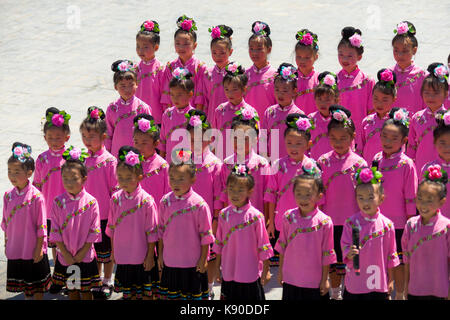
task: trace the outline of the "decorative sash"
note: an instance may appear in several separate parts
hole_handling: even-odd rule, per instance
[[[314,92],[314,87],[312,88],[300,91],[297,92],[296,96],[299,97],[303,95],[308,94]]]
[[[346,169],[345,170],[333,173],[333,175],[329,177],[324,186],[326,190],[333,179],[341,175],[346,175],[359,168],[362,164],[362,163],[360,160],[359,162]]]
[[[163,233],[164,232],[169,224],[170,224],[175,217],[188,213],[192,212],[202,207],[206,204],[203,200],[195,205],[187,208],[180,209],[172,213],[168,220],[167,221],[164,225],[160,226],[160,231],[161,229]],[[167,203],[167,199],[165,198],[162,200],[166,203]]]
[[[338,91],[341,93],[351,91],[358,89],[360,89],[366,85],[369,81],[369,79],[367,78],[365,78],[357,85],[341,89],[341,90]]]
[[[13,217],[17,212],[19,210],[23,208],[32,204],[36,199],[40,198],[41,194],[39,193],[34,195],[30,198],[31,199],[25,201],[22,203],[15,206],[11,211],[9,216],[6,220],[6,227],[8,226]]]
[[[212,162],[200,167],[196,167],[196,169],[195,169],[197,174],[203,172],[204,169],[207,169],[218,164],[220,164],[220,161],[216,160],[212,161]]]
[[[311,227],[305,228],[296,228],[287,239],[286,243],[280,241],[280,246],[285,249],[288,245],[291,242],[300,234],[315,232],[319,230],[325,225],[326,225],[331,221],[328,218],[321,221],[316,225]]]
[[[379,168],[380,172],[385,172],[395,170],[400,168],[407,164],[407,161],[405,160],[401,160],[400,162],[394,165],[387,167],[383,168]]]
[[[425,72],[424,71],[420,71],[422,72],[418,73],[412,77],[410,78],[408,78],[404,81],[395,85],[396,88],[400,88],[414,83],[415,81],[419,79],[423,76],[425,76]]]
[[[140,104],[135,111],[132,111],[124,114],[118,117],[115,122],[115,125],[116,127],[119,122],[132,116],[136,116],[137,114],[141,112],[144,106],[141,104]]]
[[[384,228],[380,230],[367,235],[363,237],[360,241],[360,248],[362,249],[368,241],[373,240],[380,237],[384,236],[388,231],[392,229],[393,225],[392,223],[388,223]],[[359,228],[349,219],[347,219],[346,223],[349,223],[352,228]],[[348,248],[348,246],[345,247]]]
[[[166,163],[162,163],[164,164],[160,164],[162,165],[156,169],[151,171],[144,174],[144,178],[150,178],[151,176],[159,174],[159,172],[163,169],[168,167],[168,164]]]
[[[251,225],[261,220],[263,216],[259,214],[258,214],[251,219],[245,222],[239,224],[231,228],[227,234],[225,236],[223,241],[219,241],[217,238],[214,243],[223,247],[227,244],[232,234],[237,231],[242,230]],[[220,212],[221,217],[224,218],[224,212]]]
[[[109,158],[100,162],[93,166],[89,167],[87,167],[87,171],[90,172],[100,168],[104,167],[107,163],[115,161],[115,159],[113,158]]]
[[[36,187],[42,190],[43,185],[48,181],[52,173],[59,171],[60,171],[61,167],[62,166],[58,166],[58,167],[51,168],[43,179],[40,183],[36,182],[34,184]]]
[[[319,140],[325,137],[327,137],[327,132],[323,132],[325,133],[322,133],[316,136],[312,142],[312,146],[311,147],[315,145],[315,144],[319,142]]]
[[[89,201],[87,204],[76,211],[66,216],[66,218],[60,229],[51,229],[51,232],[56,233],[62,234],[62,233],[67,226],[69,221],[73,218],[81,214],[86,211],[97,202],[94,200]],[[61,207],[61,202],[60,204],[59,200],[55,199],[56,202],[59,207]]]
[[[249,90],[254,87],[268,83],[270,83],[274,81],[274,77],[272,77],[274,76],[270,77],[264,80],[260,80],[256,82],[254,82],[248,85],[248,90]]]
[[[438,238],[442,236],[447,234],[448,230],[450,227],[450,225],[449,225],[440,231],[423,237],[418,240],[416,244],[411,248],[411,251],[406,251],[405,249],[404,253],[407,257],[411,257],[414,252],[424,243],[427,241],[433,240]]]
[[[161,66],[154,71],[143,74],[142,73],[138,80],[138,84],[140,84],[141,81],[148,77],[156,76],[163,68]]]
[[[125,217],[135,212],[141,208],[151,200],[151,198],[145,198],[138,204],[134,207],[122,212],[119,217],[116,221],[116,223],[112,225],[108,225],[109,228],[112,229],[112,230],[117,228],[117,227]]]

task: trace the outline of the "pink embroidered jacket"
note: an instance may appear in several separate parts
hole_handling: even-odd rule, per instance
[[[315,160],[317,160],[321,155],[329,152],[333,150],[329,142],[328,135],[328,125],[331,119],[330,115],[326,118],[318,111],[317,111],[307,115],[314,120],[315,128],[311,132],[311,137],[312,145],[309,151],[309,156]]]
[[[169,164],[159,155],[155,151],[154,155],[145,160],[142,164],[143,170],[143,178],[140,183],[141,187],[149,194],[153,197],[157,207],[159,205],[160,201],[166,193],[170,192],[169,179],[168,168],[169,170]]]
[[[306,114],[314,113],[317,109],[314,97],[314,88],[319,84],[318,77],[319,73],[313,69],[309,75],[305,76],[298,69],[299,76],[297,82],[297,96],[295,99],[295,104]]]
[[[276,69],[269,64],[258,71],[254,64],[244,72],[248,78],[247,91],[245,97],[246,102],[252,106],[257,110],[259,115],[263,115],[265,111],[268,107],[277,103],[274,92],[274,84],[273,84],[275,73],[276,75]]]

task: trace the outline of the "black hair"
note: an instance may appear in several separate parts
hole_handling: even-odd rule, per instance
[[[136,36],[136,41],[139,37],[147,39],[149,41],[154,45],[159,45],[160,43],[160,28],[158,23],[154,20],[149,20],[142,23],[138,32]],[[154,27],[152,31],[145,29],[145,25],[148,21],[152,22],[154,25]]]
[[[85,165],[82,161],[75,159],[70,159],[65,161],[61,168],[61,174],[64,170],[74,168],[78,170],[83,178],[86,177],[88,173]]]
[[[172,152],[168,171],[170,172],[171,169],[175,168],[179,168],[183,166],[187,166],[189,174],[193,179],[196,175],[196,170],[197,172],[196,166],[192,160],[192,153],[190,150],[186,150],[182,148],[180,149],[173,149]],[[188,152],[189,156],[189,159],[180,159],[179,155],[177,154],[182,151],[183,152]],[[176,161],[173,160],[175,157]]]
[[[302,174],[298,175],[294,178],[293,188],[292,189],[295,193],[295,189],[298,184],[300,180],[313,180],[318,190],[318,193],[324,193],[325,191],[323,180],[321,176],[322,175],[315,174],[311,174],[304,172]]]
[[[248,42],[249,46],[251,41],[259,38],[263,40],[264,46],[267,48],[272,48],[272,41],[270,37],[271,31],[269,26],[267,23],[260,21],[256,21],[252,24],[251,29],[252,34],[250,37]],[[254,30],[254,26],[258,23],[264,26],[264,34],[256,33]]]
[[[69,124],[64,123],[61,127],[57,127],[52,124],[51,121],[46,121],[44,125],[43,130],[44,134],[51,128],[57,128],[62,130],[65,134],[70,135],[70,129]],[[46,109],[45,117],[49,116],[50,113],[54,115],[59,113],[61,111],[60,110],[54,107],[49,107],[51,108]]]
[[[100,134],[101,135],[107,132],[107,127],[105,119],[105,112],[101,108],[94,106],[92,106],[87,109],[87,116],[82,122],[80,126],[79,130],[85,130],[89,132],[92,130]],[[91,113],[96,110],[98,110],[98,118],[93,117],[92,118]]]
[[[274,82],[279,81],[292,84],[294,88],[297,88],[298,72],[297,68],[293,65],[289,63],[281,63],[279,67],[276,74],[275,73]],[[293,74],[295,75],[294,77],[286,79],[283,77],[281,73],[283,68],[290,68],[295,71],[294,72]]]
[[[391,109],[388,115],[389,115],[389,119],[384,122],[382,128],[383,130],[385,126],[389,125],[393,125],[400,129],[401,132],[403,137],[408,137],[409,131],[409,126],[402,122],[394,119],[394,114],[401,109],[397,107],[395,107]],[[407,112],[406,110],[403,111]]]
[[[227,186],[240,180],[241,179],[245,179],[247,183],[247,187],[249,191],[255,187],[255,182],[254,178],[251,174],[249,169],[245,164],[245,173],[241,173],[237,172],[236,167],[239,165],[235,165],[235,166],[231,171],[227,178],[226,184]]]
[[[203,126],[202,127],[202,131],[205,132],[206,130],[211,128],[211,124],[209,122],[207,118],[207,115],[203,111],[196,109],[192,109],[188,111],[189,116],[198,116],[203,117],[202,122]],[[194,129],[194,127],[188,123],[190,121],[186,122],[186,129],[189,131]]]
[[[337,128],[341,128],[347,130],[349,134],[353,137],[353,135],[355,132],[355,126],[353,120],[351,120],[351,111],[342,106],[338,105],[331,105],[329,109],[330,115],[331,115],[331,119],[327,127],[329,133],[332,129]],[[347,122],[345,125],[344,121],[339,121],[333,118],[333,113],[334,113],[340,110],[344,112],[348,118]]]
[[[377,77],[378,81],[375,85],[372,91],[372,95],[375,90],[378,90],[384,94],[394,97],[397,95],[397,89],[395,85],[397,80],[396,78],[396,74],[395,73],[391,71],[393,78],[393,84],[389,81],[385,81],[381,79],[381,74],[385,71],[390,69],[383,68],[377,72]]]
[[[210,47],[211,47],[216,43],[221,42],[225,43],[227,48],[230,49],[232,48],[232,42],[231,37],[233,34],[233,29],[230,27],[224,24],[216,26],[218,27],[225,31],[225,33],[219,38],[213,38],[211,41]]]
[[[236,116],[232,118],[231,129],[233,130],[240,125],[243,125],[248,126],[255,130],[256,132],[256,136],[260,135],[259,134],[259,129],[257,120],[254,118],[247,120],[241,118],[243,117],[239,116]]]
[[[238,67],[235,73],[230,72],[225,69],[226,73],[224,77],[223,76],[222,84],[224,84],[227,82],[233,82],[238,83],[239,86],[243,89],[245,88],[248,82],[248,78],[246,74],[245,73],[245,69],[240,65],[238,65]],[[231,65],[235,62],[230,62]]]
[[[178,34],[189,34],[194,43],[198,42],[197,41],[197,35],[195,31],[192,27],[188,32],[188,30],[184,30],[181,26],[181,22],[185,19],[188,19],[193,21],[193,25],[195,24],[195,20],[184,15],[185,16],[181,16],[178,18],[176,23],[178,28],[176,31],[174,35],[174,39],[176,38]]]
[[[179,87],[183,89],[184,91],[189,92],[193,92],[194,90],[195,85],[192,79],[192,75],[189,71],[184,77],[184,79],[179,79],[173,76],[169,83],[169,88]]]
[[[346,46],[352,48],[353,48],[357,51],[358,55],[362,55],[364,52],[364,48],[362,44],[360,47],[356,47],[352,45],[349,39],[351,37],[355,34],[359,34],[361,37],[362,33],[360,29],[355,29],[354,27],[348,26],[349,27],[344,27],[341,32],[342,39],[340,41],[338,45],[338,49],[342,46]]]
[[[302,29],[296,33],[295,37],[297,41],[295,48],[295,50],[304,48],[308,48],[312,50],[315,54],[316,53],[319,51],[319,47],[316,40],[318,40],[318,38],[317,34],[316,34],[311,31],[307,29]],[[315,40],[309,45],[307,45],[301,42],[302,37],[303,36],[299,35],[303,33],[305,34],[309,33]]]
[[[407,21],[403,21],[400,23],[407,23],[409,29],[406,33],[402,34],[400,34],[396,33],[396,34],[392,40],[392,47],[397,40],[405,41],[410,42],[413,48],[419,47],[418,46],[418,41],[415,35],[416,35],[416,29],[414,25],[411,22]]]
[[[154,142],[160,139],[160,128],[159,126],[155,124],[156,131],[149,131],[144,133],[138,128],[136,128],[136,124],[137,125],[139,120],[144,119],[145,119],[149,121],[154,121],[154,117],[148,114],[144,113],[136,115],[133,119],[133,122],[134,126],[133,135],[134,135],[138,132],[139,132],[143,134],[147,134],[151,136]]]
[[[314,87],[314,96],[315,98],[321,96],[325,94],[329,94],[334,96],[336,100],[339,96],[338,82],[338,78],[335,74],[328,71],[324,71],[318,75],[318,85]],[[334,88],[332,86],[325,84],[322,80],[328,75],[329,75],[333,76],[335,80],[335,84],[336,84]]]
[[[17,162],[20,163],[23,170],[27,171],[31,170],[33,173],[35,169],[35,162],[31,155],[32,148],[29,145],[18,142],[14,142],[12,146],[11,150],[13,153],[10,157],[7,162],[8,164]],[[28,150],[29,156],[25,157],[21,159],[20,161],[18,157],[14,156],[14,149],[17,147],[25,148]]]
[[[119,149],[117,157],[118,162],[117,163],[117,168],[122,167],[126,168],[136,174],[136,176],[143,175],[143,171],[142,164],[133,166],[129,165],[125,162],[125,160],[120,158],[120,155],[126,154],[131,151],[137,155],[140,156],[141,154],[137,148],[130,146],[123,146]]]
[[[442,119],[443,115],[448,111],[444,110],[439,110],[436,115],[438,116],[435,119],[437,123],[437,126],[433,131],[434,144],[436,142],[438,138],[445,134],[450,133],[450,125],[446,125],[444,120]]]
[[[114,83],[114,85],[117,85],[120,81],[125,80],[132,80],[137,83],[137,77],[136,73],[133,68],[127,71],[121,71],[117,68],[122,62],[126,62],[130,65],[133,65],[133,62],[129,60],[117,60],[111,65],[111,69],[114,73],[113,79]]]
[[[284,132],[284,137],[286,137],[289,132],[294,131],[305,136],[308,142],[311,138],[311,133],[308,129],[308,131],[303,131],[298,129],[296,125],[291,127],[290,123],[298,121],[301,117],[302,118],[309,120],[311,119],[307,116],[308,115],[296,113],[292,113],[292,114],[287,115],[285,122],[286,126],[286,128]]]
[[[444,64],[437,62],[430,64],[427,69],[428,73],[429,71],[429,75],[427,75],[423,81],[421,89],[421,94],[423,94],[424,89],[426,86],[430,86],[434,91],[441,91],[441,90],[446,93],[448,92],[449,87],[448,80],[444,78],[445,79],[441,79],[436,76],[434,72],[435,69],[440,66],[444,66],[442,65]],[[447,72],[447,79],[448,77],[449,76]]]

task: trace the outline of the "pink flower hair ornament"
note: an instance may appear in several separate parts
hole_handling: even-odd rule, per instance
[[[380,183],[383,176],[377,169],[376,167],[369,168],[367,167],[365,168],[359,168],[356,173],[355,176],[356,182],[357,180],[357,185],[364,184],[376,184]]]
[[[51,113],[53,112],[49,112],[46,117],[46,121],[50,127],[52,126],[61,127],[65,124],[68,125],[70,120],[71,116],[63,110],[56,114]]]
[[[350,40],[351,45],[358,48],[362,46],[362,38],[360,34],[356,33],[349,37],[349,42]]]
[[[434,76],[438,78],[440,82],[444,83],[442,82],[448,81],[448,77],[449,73],[448,67],[442,64],[442,65],[437,66],[433,71]]]
[[[197,27],[195,22],[193,19],[189,18],[185,15],[183,15],[181,19],[177,22],[177,26],[181,29],[189,32],[192,31],[196,31],[197,29]]]
[[[236,164],[234,167],[232,172],[236,175],[238,176],[242,176],[247,177],[248,173],[249,170],[247,166],[243,164]]]
[[[315,129],[315,127],[313,119],[301,117],[300,117],[294,121],[289,122],[287,123],[288,127],[296,129],[301,131],[308,132],[313,129]]]
[[[316,176],[321,176],[321,171],[314,159],[308,159],[303,162],[302,167],[303,172],[309,175]]]
[[[187,114],[186,112],[185,117],[187,120],[187,124],[188,124],[194,128],[198,128],[199,127],[203,129],[208,129],[209,127],[209,126],[204,115],[190,115],[188,112]]]
[[[140,31],[143,32],[145,31],[158,33],[160,32],[159,25],[157,22],[150,20],[146,20],[141,26],[141,27]]]
[[[336,79],[336,75],[333,73],[329,73],[322,79],[320,83],[326,85],[330,86],[331,88],[335,90],[337,87]]]
[[[394,86],[395,86],[394,80],[394,76],[392,71],[391,70],[386,68],[385,70],[380,73],[380,81],[386,82],[385,83],[387,87]]]
[[[401,108],[393,113],[393,120],[400,122],[405,126],[408,128],[409,128],[410,121],[409,116],[408,118],[409,112],[405,109]]]
[[[397,25],[395,30],[394,28],[394,34],[398,34],[400,35],[405,34],[409,32],[413,34],[415,33],[415,31],[414,27],[406,22],[402,22],[398,24]]]
[[[17,146],[13,149],[13,154],[12,152],[13,157],[17,159],[22,163],[24,163],[27,159],[31,157],[31,147]]]
[[[177,79],[180,80],[186,80],[188,75],[189,74],[190,74],[189,70],[184,68],[178,67],[172,72],[172,76]]]
[[[122,154],[119,155],[119,160],[126,162],[124,163],[132,167],[137,167],[139,168],[144,160],[143,155],[141,154],[137,154],[131,150],[128,151],[124,150],[123,149]]]
[[[442,180],[444,176],[445,174],[446,176],[446,171],[442,169],[443,168],[439,165],[437,164],[428,167],[424,174],[424,178],[427,180],[437,182],[443,182]]]
[[[225,70],[230,74],[234,76],[236,76],[244,73],[242,69],[242,66],[238,64],[235,62],[231,62],[225,66]]]
[[[266,36],[267,32],[263,30],[265,29],[267,25],[265,23],[261,22],[256,22],[253,28],[253,33],[264,36]]]
[[[127,60],[123,60],[122,62],[118,64],[117,69],[117,71],[122,72],[126,72],[130,71],[135,72],[137,68],[137,65],[133,64],[131,61]]]
[[[343,123],[345,128],[349,127],[350,123],[351,125],[351,120],[344,111],[338,109],[338,110],[332,112],[332,118],[335,120]]]
[[[299,31],[298,31],[296,35],[296,39],[302,44],[306,46],[310,46],[313,45],[315,49],[319,48],[317,44],[318,40],[316,35],[313,35],[305,30],[303,32]]]
[[[144,133],[151,132],[156,132],[158,128],[157,127],[154,122],[154,120],[150,120],[143,118],[141,118],[134,123],[135,129],[137,129]]]
[[[235,112],[235,115],[240,116],[241,119],[244,120],[248,121],[253,119],[257,122],[261,121],[260,120],[258,114],[256,110],[248,106],[245,106]]]
[[[91,106],[88,110],[88,119],[92,122],[94,122],[100,119],[104,119],[105,114],[104,114],[103,110],[95,106]]]
[[[227,33],[227,31],[221,26],[217,26],[213,27],[210,27],[208,30],[211,35],[212,38],[215,39],[224,38]]]
[[[290,66],[283,66],[280,71],[280,73],[281,77],[285,80],[292,81],[296,81],[297,79],[297,70],[294,68]]]
[[[449,110],[444,113],[437,113],[436,115],[436,119],[438,119],[442,120],[445,126],[450,126],[450,112]]]
[[[80,148],[82,149],[72,146],[71,146],[65,150],[62,155],[63,159],[65,159],[67,161],[72,160],[76,160],[82,162],[80,163],[84,163],[87,157],[88,159],[89,155],[85,150],[84,148]]]

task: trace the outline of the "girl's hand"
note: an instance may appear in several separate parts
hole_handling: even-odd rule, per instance
[[[330,285],[328,279],[323,279],[325,280],[321,280],[319,288],[320,290],[320,295],[322,296],[326,294],[328,292],[329,292]]]
[[[270,239],[275,238],[275,230],[274,225],[272,221],[270,221],[268,222],[267,231]]]
[[[65,261],[68,265],[72,265],[76,263],[76,262],[74,258],[69,252],[64,252],[66,253],[62,253],[63,257]]]
[[[388,293],[390,296],[393,291],[394,289],[394,281],[392,280],[391,279],[388,283]]]
[[[33,254],[33,263],[39,263],[43,258],[43,251],[41,246],[37,247],[36,247]]]
[[[355,245],[352,245],[351,248],[352,249],[348,252],[347,257],[350,261],[351,260],[353,259],[355,255],[359,254],[359,251]]]
[[[147,254],[144,261],[143,266],[144,264],[144,271],[148,271],[152,270],[155,265],[154,261],[154,257],[153,254]]]
[[[208,265],[207,259],[203,259],[201,257],[197,263],[196,270],[197,271],[201,273],[205,273],[207,269]]]

